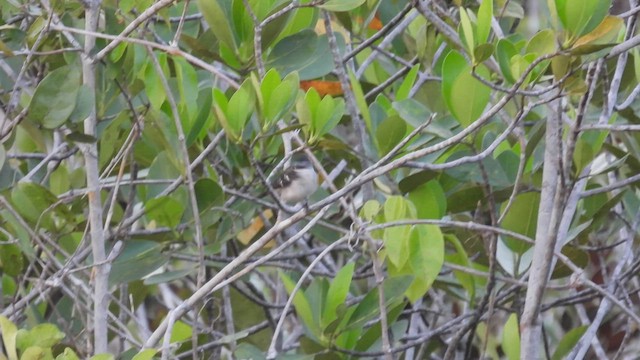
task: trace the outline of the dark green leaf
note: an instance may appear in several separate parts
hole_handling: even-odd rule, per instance
[[[407,131],[405,123],[398,115],[389,117],[380,123],[376,131],[376,139],[378,144],[380,156],[384,156],[390,151],[404,138]]]
[[[60,127],[69,117],[72,113],[76,105],[77,96],[80,89],[80,69],[70,66],[64,66],[50,72],[38,85],[35,91],[29,107],[29,115],[31,119],[40,124],[46,128],[53,129]]]
[[[158,225],[173,228],[177,226],[180,222],[184,211],[184,207],[182,203],[169,196],[160,197],[148,200],[145,204],[145,210],[148,219],[156,221]]]
[[[162,245],[155,242],[144,240],[128,240],[125,244],[120,255],[116,259],[112,265],[109,281],[110,285],[122,284],[141,279],[155,271],[167,262],[169,258],[161,254]]]

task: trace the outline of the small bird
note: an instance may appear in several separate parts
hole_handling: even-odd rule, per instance
[[[285,170],[271,185],[282,202],[291,205],[298,203],[306,199],[318,189],[318,176],[307,156],[297,158],[294,158],[290,167]]]

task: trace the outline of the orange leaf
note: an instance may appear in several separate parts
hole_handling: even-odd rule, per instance
[[[336,81],[312,80],[305,81],[300,81],[300,88],[306,91],[313,87],[321,96],[329,95],[334,96],[343,94],[340,82]]]
[[[607,16],[594,30],[583,36],[578,39],[573,46],[574,49],[580,46],[592,43],[603,43],[612,42],[617,34],[619,30],[624,24],[622,19],[618,17],[614,16]]]
[[[264,226],[264,222],[260,216],[255,216],[248,227],[240,231],[237,236],[238,241],[245,245],[249,244],[254,237],[261,231]],[[271,209],[268,209],[263,212],[263,216],[268,219],[270,219],[273,217],[273,213]]]
[[[383,27],[383,23],[381,21],[378,16],[378,14],[376,14],[376,15],[371,21],[368,26],[369,29],[372,30],[379,30]]]

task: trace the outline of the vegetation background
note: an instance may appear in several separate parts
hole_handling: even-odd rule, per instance
[[[640,352],[638,227],[640,223],[640,150],[638,1],[584,0],[311,0],[301,1],[267,0],[8,0],[0,2],[0,332],[0,359],[218,359],[349,359],[372,358],[397,359],[631,359]],[[324,184],[305,206],[287,215],[265,185],[294,152],[310,154]]]

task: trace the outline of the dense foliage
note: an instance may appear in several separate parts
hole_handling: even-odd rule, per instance
[[[640,257],[634,246],[640,223],[640,119],[637,115],[640,71],[637,28],[638,1],[584,0],[304,0],[103,0],[63,1],[11,0],[0,2],[0,303],[1,359],[68,359],[235,358],[239,359],[476,358],[541,359],[624,358],[640,351],[638,294]],[[303,207],[282,205],[267,185],[298,151],[310,156],[323,184]]]

